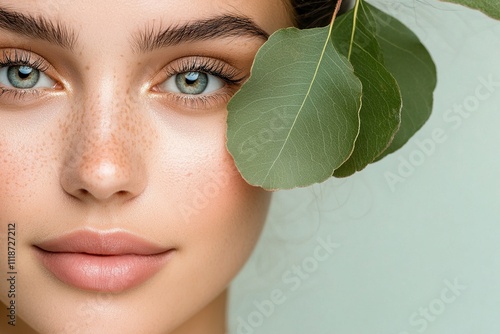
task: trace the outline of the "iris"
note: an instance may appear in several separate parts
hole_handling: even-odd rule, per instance
[[[187,72],[185,73],[181,73],[176,75],[175,83],[177,87],[181,93],[194,95],[201,94],[207,89],[208,85],[209,79],[207,74],[202,72]]]
[[[35,87],[39,81],[40,77],[40,71],[28,66],[20,65],[16,66],[12,66],[7,69],[7,78],[10,84],[14,87],[20,89],[29,89]]]

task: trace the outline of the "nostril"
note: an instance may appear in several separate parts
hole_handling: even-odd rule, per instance
[[[92,196],[92,194],[89,190],[85,189],[80,189],[78,190],[79,196],[83,197]],[[121,190],[114,193],[116,196],[121,197],[125,197],[129,195],[129,192],[125,190]]]
[[[89,194],[89,193],[90,192],[85,189],[79,189],[79,191],[78,191],[80,195],[85,196]]]
[[[116,193],[119,197],[123,197],[127,195],[128,193],[127,191],[121,190],[123,191],[119,191]]]

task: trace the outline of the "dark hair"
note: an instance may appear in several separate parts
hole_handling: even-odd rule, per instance
[[[309,28],[326,26],[330,23],[337,1],[338,0],[290,0],[295,11],[296,17],[296,26],[301,29]],[[343,0],[341,11],[345,11],[349,6],[351,1],[347,0]]]

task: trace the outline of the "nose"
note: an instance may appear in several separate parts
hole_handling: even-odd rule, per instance
[[[140,116],[131,107],[130,103],[116,104],[111,98],[107,102],[98,98],[88,98],[84,101],[98,101],[91,104],[83,102],[82,106],[69,122],[68,126],[71,130],[67,131],[69,137],[65,139],[65,148],[60,176],[60,183],[63,190],[69,195],[81,201],[94,203],[103,202],[125,202],[139,196],[144,190],[147,184],[147,178],[144,146],[139,143],[140,137],[144,138],[138,125]]]

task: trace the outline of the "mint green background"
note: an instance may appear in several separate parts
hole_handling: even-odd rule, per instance
[[[481,78],[491,77],[500,84],[500,23],[476,12],[436,1],[397,0],[373,0],[369,2],[397,17],[415,31],[430,51],[437,65],[439,78],[433,114],[428,122],[404,148],[348,179],[333,179],[323,185],[276,193],[267,226],[257,249],[250,261],[234,283],[231,296],[230,321],[231,334],[405,334],[422,333],[431,334],[500,333],[500,125],[500,87],[496,87],[491,96],[478,102],[480,106],[459,124],[443,118],[452,107],[473,101]],[[282,275],[314,254],[318,236],[329,237],[341,246],[304,279],[297,290],[291,291],[291,284],[282,281]],[[441,129],[447,140],[436,144],[435,150],[400,183],[391,190],[386,179],[387,172],[397,174],[402,160],[419,154],[419,143],[432,137],[432,132]],[[282,304],[276,305],[269,316],[262,316],[263,323],[252,327],[250,332],[237,330],[238,318],[247,319],[259,309],[253,303],[268,299],[274,289],[281,289],[286,299]],[[454,280],[466,288],[451,302],[443,303],[441,293]],[[431,307],[432,322],[417,314],[419,309]],[[410,317],[416,312],[417,324],[410,322]]]

